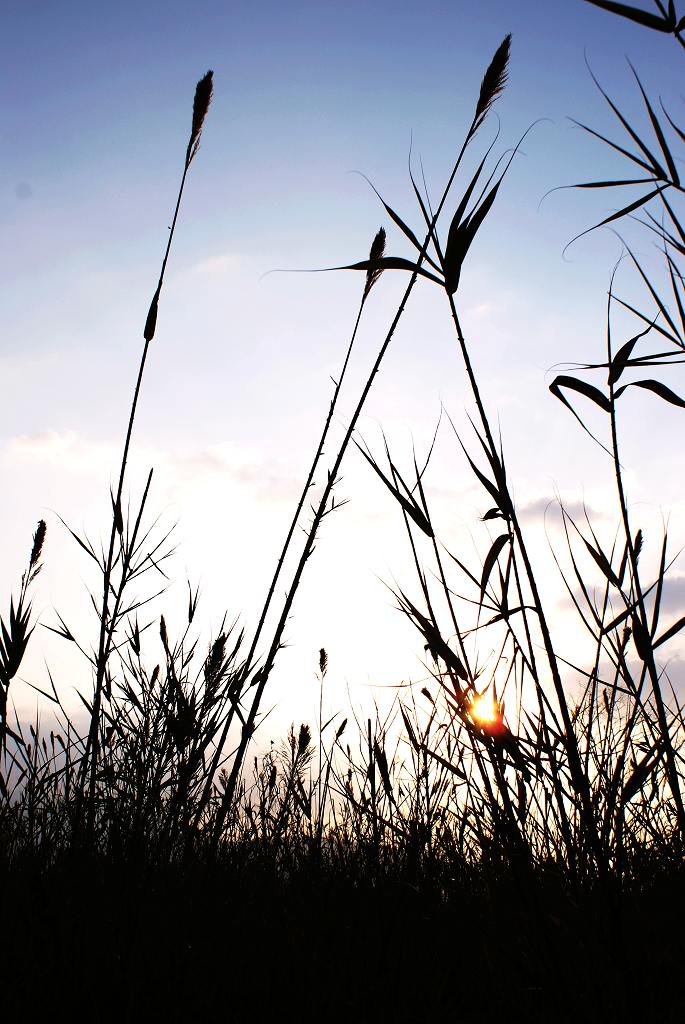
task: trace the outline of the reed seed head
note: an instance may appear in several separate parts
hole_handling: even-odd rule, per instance
[[[311,741],[311,732],[309,726],[306,724],[302,724],[299,731],[297,749],[297,757],[300,758],[305,754]]]
[[[147,316],[144,328],[144,339],[147,343],[152,340],[155,334],[158,311],[158,305],[161,288],[161,282],[157,287],[152,299]]]
[[[31,570],[35,569],[39,561],[41,555],[46,533],[46,524],[44,520],[40,520],[34,534],[29,566]]]
[[[480,126],[497,98],[503,91],[507,82],[511,40],[511,34],[507,34],[495,53],[482,81],[474,119],[474,131]]]
[[[277,770],[275,765],[272,765],[269,776],[268,783],[268,790],[270,795],[272,793],[276,783],[277,777]]]
[[[204,670],[205,681],[210,688],[217,684],[219,681],[224,663],[226,643],[227,639],[226,634],[222,632],[215,640],[211,647],[205,663]]]
[[[381,227],[374,238],[369,253],[369,261],[373,263],[381,260],[385,252],[386,236],[385,228]],[[371,289],[383,272],[382,268],[378,267],[370,266],[367,271],[364,293],[365,300]]]
[[[213,91],[213,70],[208,70],[206,74],[197,82],[193,105],[193,115],[190,139],[188,145],[186,159],[186,167],[190,164],[197,152],[204,121],[211,102]]]

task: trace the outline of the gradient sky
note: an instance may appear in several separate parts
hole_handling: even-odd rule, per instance
[[[88,622],[89,568],[54,513],[95,539],[104,534],[109,485],[115,475],[148,304],[155,284],[188,136],[194,83],[209,67],[215,71],[215,92],[198,157],[193,165],[169,267],[136,430],[132,483],[154,464],[153,506],[167,523],[178,522],[169,604],[172,627],[180,624],[185,575],[201,585],[203,629],[217,629],[224,611],[249,627],[298,493],[352,324],[362,282],[355,274],[263,275],[276,268],[324,267],[363,259],[379,225],[391,226],[359,170],[418,228],[406,165],[411,138],[433,194],[440,192],[471,115],[483,72],[505,32],[513,32],[510,82],[498,105],[501,153],[537,120],[466,263],[458,298],[488,407],[500,419],[516,496],[527,513],[533,550],[544,560],[547,544],[541,511],[557,489],[568,501],[588,500],[607,539],[615,527],[605,461],[546,389],[557,362],[603,358],[606,287],[621,245],[609,230],[586,236],[561,257],[571,237],[617,208],[612,194],[549,190],[562,184],[622,174],[624,165],[568,121],[569,115],[622,138],[589,75],[584,57],[631,117],[640,108],[625,56],[630,55],[648,90],[679,111],[682,56],[675,43],[618,20],[579,0],[391,3],[52,3],[26,1],[6,6],[0,72],[5,100],[1,114],[0,212],[4,240],[0,256],[0,477],[3,493],[0,556],[3,601],[21,572],[36,519],[49,520],[46,566],[35,601],[43,623],[55,622],[53,608],[78,624]],[[359,458],[349,455],[339,496],[351,502],[327,524],[298,603],[272,691],[279,723],[312,715],[318,647],[330,651],[331,707],[367,699],[371,684],[387,687],[421,675],[421,646],[395,610],[385,583],[412,584],[396,511]],[[462,427],[468,400],[442,297],[428,285],[416,290],[360,425],[364,437],[379,455],[382,425],[407,468],[413,442],[426,449],[443,403]],[[626,424],[626,474],[656,546],[663,514],[673,513],[675,541],[682,540],[682,455],[672,439],[681,428],[677,411],[646,403]],[[447,537],[476,564],[484,505],[447,433],[443,434],[431,479],[436,511]],[[387,274],[371,298],[341,425],[405,282]],[[46,658],[69,690],[84,673],[47,631],[37,632],[27,675],[41,683]],[[409,256],[401,236],[389,230],[389,253]],[[497,128],[492,117],[471,157],[474,161]],[[650,240],[637,232],[645,259],[653,259]],[[626,291],[636,287],[626,267],[618,276]]]

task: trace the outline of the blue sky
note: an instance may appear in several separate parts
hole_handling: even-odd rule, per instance
[[[206,628],[219,624],[224,609],[250,623],[307,463],[358,301],[360,282],[352,275],[264,275],[275,268],[322,267],[363,259],[379,223],[391,227],[359,171],[365,172],[402,215],[418,225],[406,170],[410,137],[434,194],[440,190],[473,109],[483,71],[505,32],[513,32],[510,82],[497,107],[504,150],[538,119],[471,254],[460,290],[460,305],[488,405],[502,421],[519,500],[532,506],[559,491],[574,500],[585,494],[600,509],[612,499],[598,456],[547,392],[551,366],[563,359],[596,359],[603,346],[605,291],[620,245],[608,230],[583,238],[562,258],[567,241],[617,206],[609,193],[547,192],[557,185],[620,173],[623,164],[569,123],[568,115],[621,137],[589,76],[584,56],[629,115],[640,109],[625,57],[630,54],[647,88],[678,109],[683,57],[675,44],[576,0],[401,5],[386,3],[25,3],[8,7],[0,67],[5,102],[0,117],[0,217],[3,227],[0,311],[0,472],[5,495],[0,553],[4,591],[19,573],[34,521],[45,515],[51,528],[39,605],[45,622],[53,606],[77,609],[88,582],[87,570],[52,511],[95,536],[102,532],[149,300],[155,283],[187,140],[194,83],[210,66],[215,72],[215,92],[199,156],[193,165],[169,270],[137,428],[133,483],[150,463],[156,465],[155,506],[178,525],[177,579],[187,573],[204,588]],[[284,720],[299,713],[293,681],[313,674],[318,646],[328,645],[339,692],[420,672],[420,647],[399,620],[384,585],[406,569],[399,523],[365,468],[351,457],[345,471],[346,508],[326,530],[293,621],[276,699],[282,700]],[[429,440],[442,402],[462,419],[468,400],[441,298],[422,288],[412,302],[362,422],[364,437],[377,446],[382,425],[405,454]],[[635,496],[655,522],[681,500],[677,481],[664,473],[674,454],[654,445],[676,428],[673,415],[656,408],[648,421],[626,425],[634,457],[627,467]],[[481,506],[456,452],[447,442],[438,453],[435,487],[447,530],[468,539]],[[373,298],[360,342],[359,381],[391,314],[401,283],[386,276]],[[389,232],[389,252],[408,255],[398,232]],[[65,659],[42,633],[40,656]],[[531,520],[540,557],[547,548],[540,522]],[[485,146],[497,126],[493,117],[481,134]]]

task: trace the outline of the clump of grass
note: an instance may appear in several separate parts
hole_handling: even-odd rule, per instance
[[[595,644],[595,658],[585,673],[588,684],[579,704],[572,706],[562,675],[566,664],[556,644],[510,489],[502,444],[496,442],[460,323],[455,298],[461,265],[450,258],[450,245],[482,209],[488,212],[499,181],[473,215],[462,220],[478,175],[472,181],[449,227],[447,246],[443,255],[435,229],[430,236],[475,407],[475,444],[485,458],[485,469],[457,438],[490,507],[483,519],[498,526],[480,568],[470,568],[455,552],[447,552],[462,574],[460,583],[450,583],[434,533],[421,471],[408,486],[387,449],[388,473],[368,453],[366,457],[400,508],[411,544],[421,595],[420,603],[399,590],[399,605],[422,635],[450,713],[451,746],[460,752],[456,766],[453,753],[445,760],[460,772],[467,764],[467,803],[475,802],[480,823],[489,819],[499,851],[531,865],[558,862],[574,877],[619,881],[638,848],[657,848],[666,861],[683,846],[684,828],[680,750],[683,744],[682,711],[674,692],[667,703],[654,649],[677,636],[684,624],[681,619],[659,635],[658,622],[667,569],[667,537],[663,542],[658,575],[646,588],[638,566],[643,534],[632,526],[623,478],[618,437],[617,402],[629,386],[643,389],[678,407],[685,402],[660,380],[640,380],[616,386],[625,371],[680,360],[682,337],[657,290],[629,251],[668,330],[658,328],[673,349],[636,355],[638,343],[657,327],[655,316],[622,302],[642,323],[637,335],[616,349],[612,341],[610,315],[615,296],[610,288],[606,361],[583,369],[608,372],[607,392],[570,375],[559,375],[550,388],[589,430],[571,399],[588,399],[608,414],[610,440],[603,446],[612,458],[623,542],[616,552],[603,550],[589,522],[585,531],[564,512],[576,586],[580,586],[586,608],[581,608],[570,581],[567,588]],[[671,220],[673,230],[661,229],[651,214],[647,226],[658,234],[664,248],[667,273],[679,309],[683,226],[665,196],[666,189],[681,190],[665,131],[637,80],[664,161],[663,165],[611,101],[616,116],[640,151],[638,156],[605,139],[610,146],[652,172],[655,187],[601,223],[614,221],[658,198]],[[499,655],[485,682],[494,695],[496,711],[485,720],[474,715],[481,659],[478,640],[485,635]],[[595,608],[572,535],[604,577],[606,589],[601,613]],[[484,82],[505,80],[504,46],[494,62]],[[453,599],[465,583],[475,591],[470,601],[476,617]],[[418,555],[422,533],[434,563],[429,573]],[[636,674],[625,653],[631,635],[639,666]],[[542,650],[552,685],[549,694],[538,655]],[[612,187],[644,183],[618,179],[591,187]],[[505,693],[516,717],[509,724],[504,717]],[[647,612],[647,593],[653,593],[653,608]],[[453,256],[469,248],[452,244]],[[623,612],[615,616],[616,601]]]
[[[34,533],[28,567],[22,576],[16,607],[13,597],[10,602],[9,614],[7,622],[0,616],[0,753],[5,755],[8,734],[16,740],[16,735],[10,730],[7,720],[7,713],[10,685],[20,668],[34,627],[31,624],[32,607],[28,597],[29,591],[41,570],[41,559],[46,533],[46,524],[44,520],[40,520]],[[0,791],[7,796],[5,781],[0,771]]]

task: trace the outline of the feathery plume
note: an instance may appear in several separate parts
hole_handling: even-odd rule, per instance
[[[304,756],[311,741],[311,732],[309,726],[303,723],[300,727],[297,744],[297,757],[298,759]]]
[[[32,549],[30,558],[29,569],[31,570],[35,569],[39,561],[41,554],[46,534],[46,524],[44,520],[40,520],[34,533]]]
[[[475,114],[473,132],[477,130],[483,122],[494,102],[503,91],[507,81],[511,39],[511,34],[507,34],[497,50],[483,78]]]
[[[385,228],[381,227],[374,238],[369,253],[369,261],[373,263],[381,260],[385,252],[386,236]],[[364,301],[368,296],[371,289],[383,272],[383,268],[371,265],[367,270],[365,287],[363,297]]]
[[[213,91],[213,71],[209,70],[197,83],[194,97],[191,133],[186,156],[186,167],[188,167],[197,152],[204,121],[211,102]]]
[[[152,340],[155,334],[158,311],[158,305],[161,288],[161,283],[157,288],[153,296],[148,312],[144,329],[144,339],[147,343]]]
[[[168,635],[164,615],[161,615],[160,620],[160,637],[166,653],[169,654]]]
[[[215,640],[211,647],[204,666],[204,675],[207,685],[211,688],[218,684],[224,664],[226,643],[227,639],[226,634],[222,632]]]

